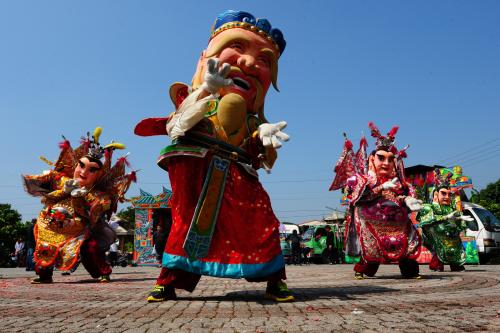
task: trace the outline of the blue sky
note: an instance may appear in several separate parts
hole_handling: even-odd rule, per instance
[[[344,131],[357,143],[362,131],[368,134],[367,122],[374,121],[384,133],[394,125],[401,126],[397,139],[400,146],[411,144],[406,164],[461,164],[479,190],[500,177],[500,26],[498,22],[500,2],[491,1],[153,1],[0,1],[0,116],[0,148],[3,154],[0,169],[0,202],[12,204],[26,220],[36,216],[41,207],[38,199],[29,197],[21,188],[20,173],[38,173],[47,167],[37,156],[56,160],[61,133],[75,143],[81,135],[99,125],[104,128],[102,141],[116,140],[126,143],[134,169],[141,169],[138,184],[131,188],[129,195],[137,195],[139,188],[154,193],[160,192],[163,184],[169,188],[168,177],[155,163],[159,150],[170,142],[167,137],[140,138],[133,135],[133,127],[142,118],[167,115],[173,110],[168,95],[169,85],[176,81],[190,82],[199,54],[206,45],[211,25],[218,14],[226,9],[246,10],[258,17],[265,17],[284,32],[287,47],[280,61],[278,82],[281,92],[270,91],[266,103],[266,116],[272,122],[286,120],[291,139],[279,152],[279,159],[271,175],[261,174],[261,180],[269,193],[276,213],[281,220],[296,222],[321,218],[331,212],[327,207],[338,207],[339,194],[327,191],[333,177],[332,169],[341,151]]]

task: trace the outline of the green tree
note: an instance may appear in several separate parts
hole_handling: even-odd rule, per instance
[[[473,194],[471,198],[471,201],[480,205],[484,207],[490,211],[498,218],[500,218],[500,179],[494,183],[488,184],[485,188],[480,191]]]
[[[118,217],[124,221],[124,222],[121,226],[126,229],[129,230],[134,230],[135,228],[135,210],[133,206],[129,206],[124,209],[121,209],[117,214]]]
[[[16,210],[12,209],[10,204],[0,204],[0,255],[4,255],[9,253],[13,251],[15,243],[19,237],[24,237],[26,233],[27,225],[21,222],[21,216]]]

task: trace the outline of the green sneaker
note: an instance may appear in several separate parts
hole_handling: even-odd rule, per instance
[[[52,278],[47,279],[43,279],[39,277],[37,278],[35,278],[29,283],[34,284],[49,284],[53,283],[53,282]]]
[[[177,299],[177,297],[175,293],[175,289],[169,286],[155,285],[151,292],[150,293],[147,299],[148,303],[155,302],[160,302],[168,300],[173,300]]]
[[[110,276],[108,275],[104,275],[99,278],[99,283],[109,283],[110,281]]]
[[[286,283],[282,281],[279,282],[275,284],[269,284],[268,282],[268,285],[266,289],[266,297],[273,300],[277,302],[291,302],[295,300],[295,299],[292,293],[288,288]]]

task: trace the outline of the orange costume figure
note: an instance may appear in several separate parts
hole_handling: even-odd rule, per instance
[[[99,140],[102,129],[97,127],[91,139],[87,134],[78,148],[73,149],[65,138],[60,145],[61,151],[57,162],[53,163],[43,158],[53,169],[40,175],[23,175],[25,189],[30,195],[42,197],[43,208],[39,214],[34,231],[36,242],[34,254],[35,269],[39,277],[33,280],[32,283],[52,283],[53,269],[70,270],[77,264],[80,256],[83,264],[92,277],[99,278],[101,282],[109,282],[111,268],[105,260],[105,252],[117,237],[107,223],[112,213],[116,211],[118,200],[122,202],[131,182],[135,180],[135,172],[125,175],[126,157],[119,158],[115,165],[111,166],[112,153],[114,149],[125,149],[122,143],[112,143],[104,147],[100,147]]]
[[[168,172],[173,191],[172,204],[172,226],[163,257],[163,267],[155,287],[147,299],[152,302],[176,298],[175,289],[193,291],[201,275],[246,279],[250,281],[268,281],[267,296],[277,301],[292,301],[293,296],[283,281],[286,277],[279,239],[279,222],[273,212],[269,198],[258,179],[257,168],[270,170],[277,156],[276,151],[289,136],[280,131],[286,126],[286,122],[268,123],[264,115],[264,99],[271,84],[277,89],[278,60],[286,46],[281,30],[273,28],[267,19],[257,19],[248,12],[228,10],[218,16],[214,24],[208,46],[201,54],[191,86],[175,83],[169,91],[176,111],[167,118],[148,118],[139,123],[134,132],[139,135],[169,135],[173,140],[171,145],[163,149],[157,164]]]

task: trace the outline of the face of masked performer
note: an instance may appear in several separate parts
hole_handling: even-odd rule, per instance
[[[101,173],[102,166],[86,157],[82,157],[78,162],[74,172],[73,178],[79,182],[80,187],[84,187],[89,188],[93,186],[99,177]]]
[[[440,205],[450,205],[452,200],[453,194],[451,190],[446,188],[442,188],[440,189],[435,194],[435,198]]]
[[[271,83],[276,87],[277,72],[278,68],[277,63],[279,54],[273,43],[264,37],[253,32],[242,28],[233,28],[222,32],[215,36],[210,42],[207,48],[203,53],[198,66],[197,72],[193,80],[193,87],[201,84],[204,73],[206,69],[206,63],[208,59],[214,57],[219,59],[220,64],[227,63],[231,65],[231,69],[228,77],[233,80],[234,86],[224,88],[221,92],[221,96],[231,93],[235,93],[241,96],[246,102],[248,112],[253,113],[257,113],[262,107],[264,103],[264,98]]]
[[[370,159],[373,164],[377,177],[387,179],[396,176],[395,167],[395,155],[391,152],[386,151],[382,150],[377,150],[374,155],[371,156]]]

